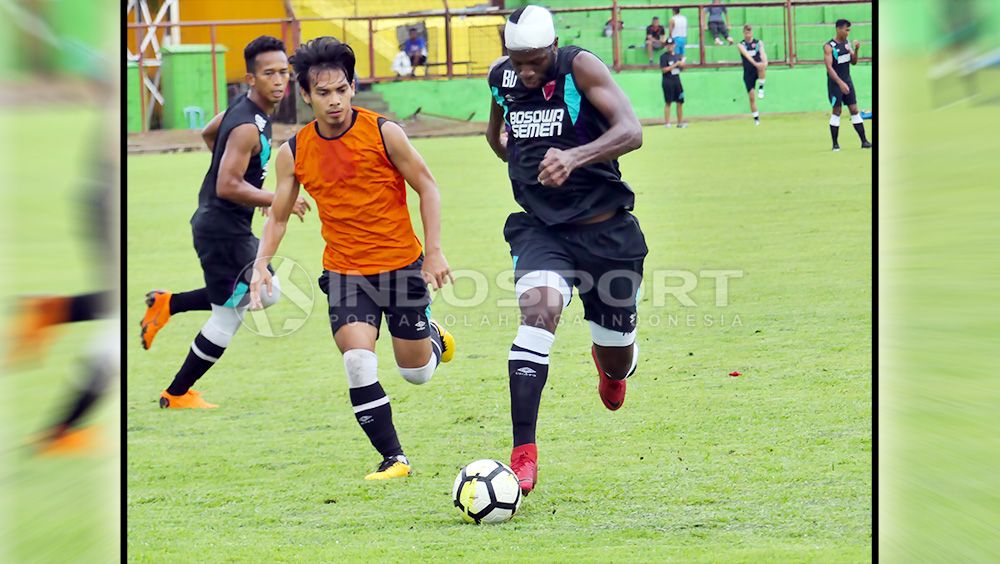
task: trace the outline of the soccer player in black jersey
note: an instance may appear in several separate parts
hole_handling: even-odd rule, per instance
[[[754,92],[755,86],[758,88],[757,97],[763,99],[765,94],[764,88],[765,80],[765,73],[768,62],[763,43],[753,36],[752,26],[748,24],[743,27],[744,39],[737,46],[740,52],[743,66],[743,78],[745,89],[748,93],[750,106],[755,126],[760,123]]]
[[[271,123],[269,117],[284,96],[289,80],[289,66],[284,44],[276,38],[262,35],[249,43],[244,51],[249,91],[222,114],[211,121],[204,135],[207,144],[212,151],[212,161],[199,192],[199,205],[191,220],[194,243],[204,273],[205,287],[180,294],[153,289],[146,296],[147,311],[141,323],[142,347],[149,350],[155,336],[175,313],[199,310],[211,310],[211,316],[195,338],[184,362],[170,385],[160,396],[160,406],[164,408],[205,408],[218,407],[205,401],[192,387],[220,358],[242,322],[249,300],[247,295],[251,266],[256,256],[258,240],[250,230],[254,207],[266,208],[271,205],[273,193],[261,189],[266,175],[271,149]],[[300,196],[293,211],[302,219],[309,206]],[[267,306],[277,301],[279,293],[275,291],[269,298]]]
[[[626,379],[635,372],[638,354],[636,339],[636,304],[647,248],[639,223],[629,211],[634,207],[634,193],[622,179],[616,158],[642,146],[642,129],[628,98],[612,79],[607,67],[597,56],[576,46],[559,48],[550,11],[532,4],[511,13],[504,30],[504,42],[509,54],[493,63],[488,80],[493,97],[486,139],[498,157],[507,162],[515,199],[525,211],[511,214],[503,230],[514,262],[515,283],[522,319],[508,357],[513,443],[511,462],[523,492],[531,492],[537,480],[537,454],[535,430],[541,393],[547,378],[551,350],[559,317],[571,298],[573,285],[578,287],[592,335],[591,353],[598,370],[600,399],[609,410],[618,410],[625,399]]]
[[[857,64],[859,51],[861,46],[859,40],[854,40],[852,45],[848,40],[851,24],[847,19],[841,19],[836,22],[836,37],[823,45],[828,82],[828,97],[832,106],[832,114],[830,120],[830,128],[834,151],[839,151],[838,135],[843,104],[847,104],[851,115],[851,120],[860,138],[862,148],[870,148],[871,144],[866,137],[863,120],[858,109],[855,89],[850,76],[850,65]]]

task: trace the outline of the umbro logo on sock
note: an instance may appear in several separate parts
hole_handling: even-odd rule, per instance
[[[374,420],[374,417],[370,415],[364,415],[358,418],[359,425],[363,425],[368,424]]]
[[[521,367],[515,371],[515,375],[525,376],[529,376],[533,377],[536,375],[536,371],[529,367]]]

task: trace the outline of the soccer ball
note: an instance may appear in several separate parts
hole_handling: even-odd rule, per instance
[[[515,474],[507,465],[495,460],[483,459],[471,463],[464,467],[455,479],[453,490],[453,502],[465,521],[478,523],[501,523],[509,520],[518,511],[522,496],[518,480]]]

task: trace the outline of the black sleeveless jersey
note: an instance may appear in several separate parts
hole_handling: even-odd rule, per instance
[[[492,68],[488,80],[495,103],[502,108],[507,135],[508,170],[515,199],[525,211],[547,225],[554,225],[577,222],[611,211],[621,209],[632,210],[634,203],[634,194],[629,186],[622,180],[617,160],[590,164],[574,170],[561,187],[545,187],[538,182],[539,166],[548,148],[567,150],[592,142],[610,128],[609,123],[577,87],[572,72],[573,59],[584,49],[574,46],[559,48],[556,60],[542,86],[532,89],[523,86],[508,58]]]
[[[760,45],[760,41],[755,38],[750,42],[743,40],[740,43],[755,62],[761,62]],[[756,67],[745,57],[741,57],[741,61],[745,72],[756,72]]]
[[[251,226],[254,208],[246,206],[218,197],[216,191],[216,182],[219,168],[230,133],[238,126],[248,123],[255,125],[259,134],[261,149],[259,155],[252,155],[243,178],[248,183],[258,188],[262,187],[266,173],[271,150],[271,125],[268,115],[246,96],[241,96],[237,102],[226,110],[217,134],[210,167],[204,178],[199,194],[199,205],[191,220],[195,236],[212,237],[244,236],[252,235]]]
[[[847,41],[839,42],[834,38],[826,43],[832,47],[832,65],[835,72],[843,81],[848,82],[851,80],[850,73],[850,63],[852,55]]]

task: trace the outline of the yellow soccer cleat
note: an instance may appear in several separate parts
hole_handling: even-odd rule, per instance
[[[441,358],[441,362],[444,363],[450,362],[454,356],[456,348],[456,344],[454,336],[441,324],[434,320],[430,321],[436,326],[440,335],[441,335],[443,348]]]
[[[411,471],[411,467],[406,457],[401,455],[386,458],[379,466],[377,471],[369,474],[365,476],[365,480],[383,480],[406,477],[410,475]]]

